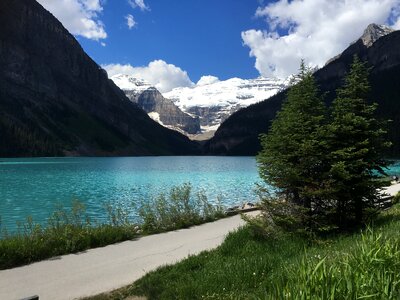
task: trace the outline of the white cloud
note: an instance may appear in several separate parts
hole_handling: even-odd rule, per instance
[[[393,9],[391,19],[391,23],[393,23],[393,25],[392,27],[397,30],[400,30],[400,1],[399,4]]]
[[[98,41],[98,40],[107,38],[107,34],[105,30],[104,25],[99,19],[99,15],[103,9],[101,0],[37,0],[40,4],[53,14],[72,34],[94,40]]]
[[[166,92],[170,91],[174,88],[179,87],[187,87],[195,85],[190,79],[187,72],[176,66],[172,64],[168,64],[162,60],[154,60],[147,65],[149,66],[135,67],[128,64],[127,65],[115,64],[104,65],[102,66],[107,72],[110,77],[117,74],[123,74],[130,75],[139,79],[143,79],[153,85],[161,92]]]
[[[131,14],[127,14],[129,15],[125,16],[126,22],[128,23],[126,23],[129,29],[130,29],[134,28],[137,24],[137,23],[134,19],[134,18]]]
[[[400,30],[400,17],[393,26],[394,29],[399,30]]]
[[[133,75],[131,74],[135,73],[135,67],[129,64],[124,65],[122,64],[108,64],[104,65],[101,65],[102,68],[106,70],[109,77],[120,74],[129,75]]]
[[[389,24],[393,24],[392,27],[397,30],[400,30],[400,0],[397,5],[392,9],[392,13],[391,16],[389,20]]]
[[[137,7],[141,9],[142,11],[149,10],[150,10],[150,7],[145,4],[144,1],[145,0],[128,0],[129,5],[133,8],[137,8]]]
[[[81,1],[82,3],[86,8],[87,9],[93,11],[102,11],[102,7],[100,1],[98,0],[84,0],[86,1]]]
[[[202,86],[207,85],[221,81],[218,79],[220,78],[210,75],[205,75],[207,76],[202,76],[199,80],[196,85],[198,86]]]
[[[323,66],[327,60],[340,53],[352,42],[359,38],[369,23],[388,24],[400,27],[399,11],[400,5],[399,0],[296,0],[290,1],[280,0],[257,9],[255,16],[265,18],[270,30],[262,31],[253,29],[241,33],[244,44],[250,48],[250,56],[256,58],[255,66],[262,76],[273,76],[284,78],[291,74],[297,72],[302,57],[311,65]],[[287,32],[287,34],[280,33]]]

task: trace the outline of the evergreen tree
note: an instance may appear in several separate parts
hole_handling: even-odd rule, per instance
[[[262,148],[257,158],[261,178],[268,184],[277,188],[277,192],[281,194],[287,202],[264,202],[268,217],[265,224],[272,222],[276,225],[295,229],[299,221],[309,229],[314,229],[319,226],[330,229],[334,226],[345,229],[363,222],[368,212],[375,211],[379,195],[378,188],[382,185],[378,179],[384,172],[387,162],[383,157],[390,144],[386,139],[386,123],[375,119],[376,104],[368,104],[367,99],[369,90],[368,71],[365,65],[355,56],[350,72],[345,78],[343,87],[337,91],[337,96],[332,105],[330,122],[326,124],[325,109],[312,74],[302,62],[297,84],[291,87],[280,111],[271,125],[269,133],[260,136]],[[304,208],[307,213],[306,224],[302,215]]]
[[[311,213],[312,204],[318,195],[321,185],[320,174],[324,164],[323,146],[320,137],[325,121],[325,108],[315,81],[311,71],[305,67],[303,61],[296,82],[289,90],[286,99],[271,126],[268,134],[262,134],[260,138],[262,149],[257,157],[260,175],[265,182],[277,188],[279,193],[291,203],[305,208]]]
[[[367,98],[370,87],[368,81],[368,68],[355,56],[350,71],[344,81],[344,86],[337,93],[337,98],[333,101],[332,114],[332,120],[328,127],[328,142],[329,154],[327,158],[331,166],[329,173],[329,198],[333,201],[336,212],[335,220],[341,228],[361,224],[368,209],[374,207],[379,196],[377,190],[379,183],[376,179],[379,175],[384,173],[384,167],[388,164],[383,158],[383,152],[390,144],[385,139],[384,123],[377,120],[374,116],[377,104],[367,104]]]

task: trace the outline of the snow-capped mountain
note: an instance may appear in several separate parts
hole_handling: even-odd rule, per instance
[[[202,132],[206,132],[215,131],[226,118],[239,109],[269,98],[281,90],[288,86],[288,80],[275,79],[259,77],[260,78],[245,80],[247,79],[234,78],[223,81],[216,81],[208,83],[199,83],[193,87],[186,87],[176,88],[169,92],[163,94],[164,97],[170,99],[183,111],[192,115],[200,118]]]
[[[118,74],[111,77],[111,78],[114,82],[120,89],[125,90],[131,91],[136,95],[138,96],[143,92],[149,88],[153,87],[153,86],[144,80],[136,78],[133,77],[128,75],[122,74]]]
[[[128,75],[118,74],[111,77],[115,84],[120,87],[131,101],[137,104],[154,120],[166,127],[180,132],[186,134],[196,134],[200,133],[200,124],[199,119],[181,111],[172,101],[165,98],[162,95],[157,89],[147,82],[143,80],[135,78]]]
[[[281,90],[287,87],[289,80],[284,80],[265,78],[261,77],[254,79],[246,79],[234,78],[223,81],[219,81],[211,76],[208,77],[214,80],[203,80],[193,87],[186,87],[176,88],[169,92],[160,95],[152,85],[145,81],[128,75],[119,74],[111,77],[115,84],[123,90],[130,100],[140,105],[150,116],[161,124],[170,128],[175,128],[186,133],[192,138],[204,139],[205,138],[210,138],[224,120],[239,109],[269,98]],[[166,103],[170,100],[172,105],[176,105],[186,116],[178,113],[176,109],[172,109],[170,105],[166,106]],[[172,112],[177,115],[177,124],[173,124]],[[201,128],[194,123],[200,122]],[[154,101],[150,101],[152,96]],[[142,98],[146,100],[141,101]]]
[[[173,101],[180,107],[187,108],[197,106],[203,107],[222,106],[234,106],[238,104],[242,106],[247,106],[266,99],[273,95],[279,90],[285,86],[283,81],[278,79],[260,78],[247,80],[238,78],[234,78],[223,81],[218,81],[213,83],[201,85],[197,85],[193,87],[184,87],[176,88],[169,92],[162,94],[167,98]]]

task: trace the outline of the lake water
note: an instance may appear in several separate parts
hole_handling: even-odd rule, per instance
[[[128,206],[169,191],[174,186],[191,183],[194,192],[199,191],[204,191],[211,202],[217,201],[217,197],[221,197],[223,204],[230,206],[249,201],[256,201],[255,184],[261,181],[258,175],[257,166],[254,157],[121,157],[117,158],[48,158],[0,159],[0,214],[2,225],[10,231],[16,230],[17,221],[24,221],[27,216],[32,216],[35,222],[45,224],[48,217],[58,205],[68,208],[74,198],[86,204],[88,215],[99,221],[104,221],[106,217],[104,203],[116,203],[123,206]],[[400,162],[396,162],[389,170],[389,174],[400,174]]]
[[[10,231],[15,230],[17,221],[24,221],[27,216],[32,216],[35,222],[45,224],[47,218],[59,204],[67,208],[71,206],[72,200],[76,199],[85,204],[89,215],[100,222],[106,218],[104,203],[116,203],[123,206],[128,206],[169,191],[174,186],[191,183],[194,192],[199,191],[204,191],[211,202],[216,201],[219,195],[224,205],[229,206],[249,201],[256,201],[257,197],[254,191],[256,182],[260,182],[254,157],[119,157],[117,158],[44,158],[0,159],[0,213],[2,225]]]

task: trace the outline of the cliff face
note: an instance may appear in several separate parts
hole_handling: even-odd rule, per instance
[[[227,107],[219,106],[197,106],[189,107],[185,110],[189,113],[196,116],[201,120],[200,123],[204,128],[212,128],[217,127],[231,115],[242,107],[238,103],[234,106],[225,106]]]
[[[363,34],[360,39],[366,47],[369,47],[373,45],[378,39],[395,31],[395,30],[389,27],[383,25],[371,24],[365,29],[365,30]]]
[[[324,67],[316,72],[315,77],[321,91],[327,94],[325,98],[328,104],[335,98],[336,89],[342,85],[343,78],[348,71],[353,59],[353,55],[356,54],[371,67],[370,82],[372,90],[370,96],[371,100],[378,103],[378,117],[390,119],[389,138],[394,144],[389,155],[400,156],[400,89],[397,81],[400,76],[400,31],[396,31],[379,38],[371,45],[366,45],[362,39],[358,40]],[[260,150],[259,134],[267,132],[272,121],[286,96],[287,92],[283,91],[267,100],[238,111],[225,121],[218,130],[215,135],[205,146],[205,152],[209,154],[254,155]]]
[[[157,89],[153,88],[148,88],[147,90],[143,91],[140,95],[136,96],[134,94],[130,94],[130,91],[126,90],[125,92],[129,99],[134,102],[146,112],[149,113],[156,113],[159,120],[162,124],[170,128],[175,128],[184,132],[191,134],[195,134],[200,132],[200,123],[199,118],[191,116],[183,112],[171,101],[163,97],[161,93]]]
[[[197,152],[197,146],[178,133],[168,130],[152,120],[139,108],[127,99],[123,92],[108,78],[106,73],[86,54],[73,36],[64,28],[60,22],[34,0],[1,0],[0,5],[0,141],[0,156],[62,155],[66,154],[83,155],[117,155],[188,154]]]
[[[110,77],[116,85],[120,87],[131,101],[135,103],[151,116],[156,121],[168,128],[182,132],[185,134],[197,134],[200,130],[200,122],[198,118],[185,113],[170,100],[163,97],[163,96],[154,86],[142,79],[139,79],[129,75],[123,74],[117,74]]]

